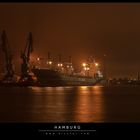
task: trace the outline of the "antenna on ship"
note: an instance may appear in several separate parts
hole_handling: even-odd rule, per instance
[[[72,63],[72,58],[73,57],[69,56],[69,63]]]
[[[48,60],[50,60],[51,59],[50,54],[50,52],[48,52]]]
[[[73,67],[72,62],[72,58],[73,57],[69,56],[69,60],[67,66],[67,73],[71,75],[72,75],[74,70]]]
[[[72,58],[73,57],[69,56],[69,60],[68,63],[69,61],[69,66],[72,67]]]
[[[59,62],[60,64],[62,60],[62,56],[60,55],[59,55]]]
[[[57,70],[61,72],[63,71],[63,69],[62,56],[60,55],[59,54],[58,59]]]

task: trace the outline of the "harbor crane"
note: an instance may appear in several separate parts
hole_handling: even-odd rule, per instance
[[[25,82],[30,83],[31,81],[31,83],[35,81],[35,77],[33,73],[31,72],[30,61],[30,56],[33,51],[33,41],[32,34],[30,31],[29,34],[26,44],[26,45],[23,52],[22,50],[21,53],[21,57],[22,61],[21,68],[21,76],[19,80],[19,82]]]
[[[6,72],[3,79],[2,80],[3,83],[8,83],[13,82],[14,78],[14,70],[12,62],[13,60],[13,55],[12,55],[8,40],[6,33],[6,32],[7,31],[3,30],[1,36],[1,46],[3,53],[4,51],[6,66],[5,64],[6,70]]]

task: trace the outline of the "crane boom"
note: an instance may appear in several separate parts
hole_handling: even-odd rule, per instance
[[[29,64],[30,56],[30,55],[33,51],[33,42],[32,33],[30,31],[29,36],[27,40],[26,45],[24,51],[25,56],[26,54],[27,61]]]
[[[26,45],[24,49],[25,50],[21,52],[21,58],[23,61],[21,65],[21,76],[19,80],[19,82],[31,82],[35,81],[35,78],[33,74],[30,69],[30,56],[33,51],[33,41],[32,34],[30,31],[29,34],[26,44]]]
[[[3,51],[5,55],[6,67],[6,73],[2,81],[5,82],[11,82],[13,80],[14,74],[13,63],[12,65],[13,56],[11,52],[11,50],[9,45],[8,40],[6,33],[6,32],[4,29],[1,36],[1,43],[2,41],[1,46]]]

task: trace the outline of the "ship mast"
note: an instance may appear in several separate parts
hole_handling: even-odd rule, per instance
[[[48,52],[47,61],[47,65],[49,69],[52,69],[52,65],[53,61],[52,63],[50,52]]]
[[[60,55],[59,54],[58,59],[57,69],[59,72],[63,72],[63,71],[64,67],[63,69],[62,56]]]
[[[69,56],[69,60],[67,66],[67,70],[68,74],[72,75],[74,70],[73,67],[72,62],[72,58],[73,57]]]

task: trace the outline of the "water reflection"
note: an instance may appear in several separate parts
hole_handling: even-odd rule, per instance
[[[71,108],[68,108],[70,102],[70,105],[72,102],[68,100],[71,99],[67,97],[70,97],[74,93],[70,92],[72,91],[72,87],[41,87],[40,89],[41,97],[35,96],[33,96],[33,100],[34,100],[32,103],[33,108],[36,109],[38,108],[39,111],[35,110],[37,111],[34,110],[32,114],[31,120],[35,120],[36,122],[36,118],[38,121],[47,122],[60,122],[69,120],[69,113]],[[33,92],[31,93],[38,95],[39,91],[39,88],[33,87],[32,90]],[[36,112],[41,112],[37,114],[34,116],[35,111]],[[39,109],[38,107],[39,105]]]
[[[140,121],[140,111],[138,107],[140,106],[140,87],[119,87],[120,86],[114,87],[90,86],[83,86],[79,87],[27,87],[29,88],[23,87],[0,87],[1,92],[0,97],[0,122],[136,122]]]
[[[102,121],[104,118],[104,113],[103,115],[104,109],[104,104],[102,96],[103,92],[102,94],[102,87],[98,86],[94,86],[92,87],[79,87],[78,89],[78,93],[77,93],[79,98],[78,99],[76,103],[77,103],[75,107],[76,108],[75,113],[76,111],[75,116],[75,120],[79,120],[81,122],[93,122]]]
[[[37,117],[39,121],[59,122],[67,121],[68,122],[89,122],[100,121],[104,118],[103,113],[104,112],[103,105],[102,91],[102,87],[98,86],[91,87],[85,86],[83,86],[79,87],[32,87],[32,93],[37,95],[41,94],[42,96],[41,97],[35,96],[33,96],[33,98],[32,107],[36,109],[32,111],[35,112],[31,114],[33,114],[38,111],[38,117],[37,115],[34,119],[34,115],[32,115],[32,120],[35,120]]]

